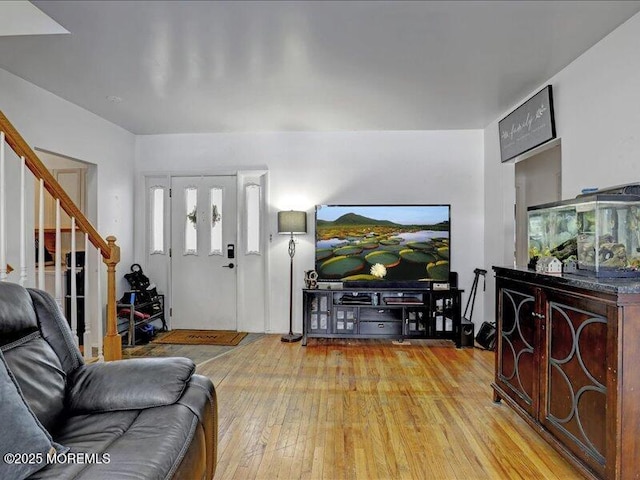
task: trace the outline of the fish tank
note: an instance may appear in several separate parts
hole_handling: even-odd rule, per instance
[[[573,199],[536,206],[528,208],[528,243],[530,266],[540,257],[553,256],[565,263],[572,262],[576,269],[575,273],[605,277],[640,277],[640,195],[616,194],[592,194]]]
[[[528,208],[528,251],[530,260],[545,256],[553,256],[562,261],[576,255],[576,244],[578,233],[577,215],[575,205],[566,205],[560,202]]]

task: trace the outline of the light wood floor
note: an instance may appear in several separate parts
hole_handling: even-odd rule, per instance
[[[282,343],[277,335],[267,335],[253,342],[200,365],[198,371],[212,378],[216,386],[219,404],[219,449],[216,479],[445,479],[581,479],[581,475],[549,446],[506,405],[493,403],[490,385],[493,373],[493,353],[479,350],[426,345],[412,340],[412,345],[396,345],[386,341],[310,340],[308,346]]]
[[[146,344],[138,345],[131,347],[123,347],[123,359],[142,357],[171,357],[180,356],[190,358],[197,365],[213,358],[227,353],[237,348],[233,346],[207,345],[162,344],[150,342]],[[260,333],[250,333],[238,344],[242,346],[249,343],[264,335]],[[160,332],[157,338],[167,334],[166,332]]]

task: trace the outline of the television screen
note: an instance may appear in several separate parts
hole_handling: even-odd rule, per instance
[[[316,256],[315,267],[320,281],[369,282],[392,282],[449,281],[450,205],[388,205],[384,206],[362,205],[317,205],[316,210]]]

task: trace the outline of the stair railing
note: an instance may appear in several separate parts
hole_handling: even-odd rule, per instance
[[[107,360],[122,359],[122,349],[121,338],[117,330],[116,307],[116,267],[120,260],[120,248],[116,244],[116,237],[108,236],[105,240],[101,236],[2,112],[0,110],[0,281],[6,281],[12,269],[7,262],[7,185],[5,144],[9,145],[20,160],[20,189],[19,212],[14,212],[20,215],[19,228],[19,266],[18,275],[20,284],[26,285],[28,268],[26,259],[27,239],[25,227],[27,217],[26,212],[26,168],[32,173],[39,183],[38,240],[38,288],[44,289],[45,281],[45,251],[44,200],[45,190],[52,196],[56,205],[55,250],[55,298],[62,309],[61,238],[61,209],[69,215],[71,222],[70,280],[71,326],[77,342],[77,318],[76,249],[76,231],[84,232],[85,242],[84,286],[85,314],[84,356],[88,358],[92,357],[92,329],[95,328],[98,341],[97,358]],[[102,340],[102,308],[100,274],[96,275],[96,284],[92,290],[96,296],[94,315],[87,315],[89,288],[88,262],[89,244],[95,246],[97,259],[101,258],[107,269],[107,287],[106,334]]]

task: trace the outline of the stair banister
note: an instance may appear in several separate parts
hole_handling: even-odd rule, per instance
[[[89,242],[101,252],[103,260],[107,267],[107,330],[104,340],[104,359],[108,361],[122,358],[121,338],[117,331],[116,306],[116,282],[115,278],[116,266],[120,259],[120,250],[113,235],[104,240],[89,221],[74,203],[45,166],[3,113],[0,110],[0,130],[3,134],[4,140],[13,150],[18,157],[24,157],[26,165],[35,177],[43,181],[45,187],[54,199],[59,199],[60,206],[71,218],[75,218],[79,229],[88,235]],[[0,257],[3,255],[0,246]]]
[[[120,247],[115,243],[117,239],[113,236],[108,236],[107,238],[109,253],[108,259],[103,256],[103,261],[107,266],[107,297],[109,301],[107,303],[107,331],[104,340],[104,352],[105,360],[114,360],[122,358],[122,347],[121,336],[117,333],[116,314],[116,299],[115,278],[116,266],[120,260]]]

